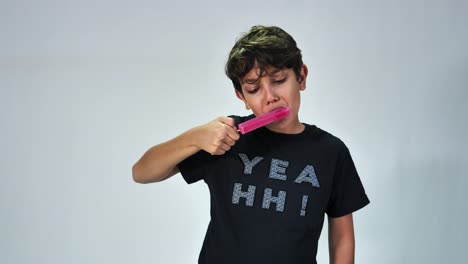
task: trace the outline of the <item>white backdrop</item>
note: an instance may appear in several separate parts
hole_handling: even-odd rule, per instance
[[[194,126],[207,122],[220,115],[249,114],[234,94],[230,81],[223,75],[226,57],[236,38],[255,24],[278,25],[294,36],[303,52],[304,61],[309,67],[308,88],[302,95],[301,121],[317,125],[341,138],[349,147],[372,204],[354,214],[356,237],[356,263],[462,263],[468,234],[466,225],[468,176],[464,167],[468,162],[467,89],[468,77],[468,1],[382,1],[276,1],[168,1],[52,1],[0,0],[0,114],[1,120],[0,263],[172,263],[196,263],[209,219],[209,192],[203,182],[188,186],[179,175],[161,183],[144,185],[133,183],[130,168],[148,148],[169,139]],[[328,263],[327,228],[325,224],[319,246],[318,263]]]

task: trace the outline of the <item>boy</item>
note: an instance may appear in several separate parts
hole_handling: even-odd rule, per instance
[[[347,148],[341,140],[313,125],[299,122],[300,92],[305,90],[308,71],[294,40],[288,33],[277,27],[254,26],[236,42],[230,53],[226,66],[226,74],[232,81],[237,96],[254,114],[246,117],[219,117],[208,123],[191,129],[173,139],[149,149],[133,167],[133,177],[136,182],[143,183],[162,181],[180,172],[187,183],[193,183],[203,179],[209,187],[211,199],[211,218],[199,258],[199,263],[225,264],[230,263],[270,263],[307,264],[316,263],[316,253],[325,213],[328,214],[330,263],[354,263],[354,237],[352,213],[368,204],[368,200]],[[239,123],[269,112],[281,106],[289,107],[291,113],[285,118],[243,135],[239,135],[235,126]]]

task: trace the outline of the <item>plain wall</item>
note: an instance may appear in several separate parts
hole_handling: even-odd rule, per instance
[[[1,119],[0,254],[0,263],[196,263],[209,219],[209,192],[204,182],[187,185],[179,174],[161,183],[144,185],[132,182],[131,167],[149,147],[167,140],[194,126],[205,123],[220,115],[249,114],[235,96],[231,83],[224,74],[224,65],[228,53],[238,36],[255,24],[278,25],[294,36],[303,52],[303,58],[309,69],[307,90],[302,94],[301,121],[316,125],[341,138],[349,147],[371,202],[368,206],[354,214],[356,238],[356,263],[463,263],[465,249],[468,181],[465,167],[468,163],[467,87],[468,79],[468,1],[296,1],[163,1],[12,1],[1,0],[0,5],[0,115]],[[319,246],[318,263],[328,263],[327,228],[325,224]]]

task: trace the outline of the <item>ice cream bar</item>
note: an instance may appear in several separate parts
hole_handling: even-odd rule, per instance
[[[238,129],[241,134],[245,134],[249,132],[269,124],[285,117],[289,115],[290,111],[288,107],[280,107],[270,112],[260,116],[254,118],[244,122],[238,125]]]

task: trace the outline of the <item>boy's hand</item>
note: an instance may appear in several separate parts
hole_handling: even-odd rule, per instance
[[[235,122],[234,119],[227,117],[219,117],[214,120],[204,125],[200,126],[196,128],[197,132],[197,136],[196,145],[200,148],[213,155],[222,155],[229,151],[230,149],[240,137],[235,126]]]

